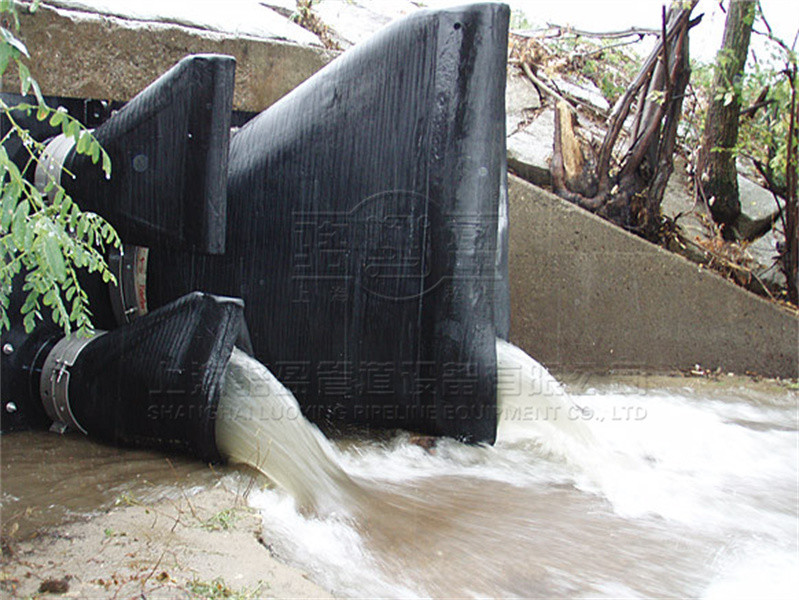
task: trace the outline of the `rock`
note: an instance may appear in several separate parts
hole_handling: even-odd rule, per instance
[[[750,244],[747,249],[749,254],[758,266],[753,269],[755,276],[771,289],[786,289],[786,279],[777,260],[778,255],[777,245],[784,242],[784,235],[778,223],[773,229]]]
[[[313,3],[313,10],[332,31],[332,37],[345,49],[366,39],[390,22],[397,18],[404,16],[419,9],[419,4],[405,0],[324,0]]]
[[[291,17],[297,10],[297,5],[296,0],[260,0],[259,4],[273,10],[278,13],[287,18]]]
[[[525,75],[509,74],[506,85],[506,132],[509,137],[528,121],[529,112],[541,107],[541,98],[536,88]]]
[[[201,53],[216,53],[234,56],[237,62],[234,101],[234,109],[259,112],[279,99],[329,62],[336,55],[319,45],[301,45],[273,39],[240,38],[214,31],[161,22],[143,22],[53,7],[43,3],[35,14],[20,10],[21,37],[31,53],[29,67],[45,95],[127,101],[186,55]],[[2,83],[10,89],[20,89],[9,68],[4,75]]]
[[[538,115],[536,119],[518,131],[510,135],[507,140],[508,166],[521,177],[539,186],[551,186],[551,177],[549,166],[553,151],[554,129],[554,108],[548,107]]]
[[[739,174],[738,178],[739,194],[739,198],[741,206],[741,212],[751,219],[756,220],[774,213],[777,209],[777,204],[772,193],[758,184]]]
[[[563,95],[572,97],[582,101],[592,106],[601,111],[610,111],[610,105],[603,95],[601,91],[592,81],[581,79],[578,84],[556,76],[553,81]]]
[[[38,593],[63,594],[69,590],[69,583],[66,578],[62,579],[46,579],[42,581],[38,589]]]

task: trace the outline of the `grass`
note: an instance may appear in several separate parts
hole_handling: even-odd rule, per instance
[[[202,522],[202,527],[209,531],[214,531],[227,530],[231,529],[240,516],[237,514],[237,510],[235,507],[222,510]]]
[[[195,597],[211,600],[216,599],[248,600],[259,596],[265,584],[261,582],[252,590],[245,588],[235,590],[229,587],[220,576],[210,581],[204,581],[195,579],[188,582],[186,589]]]

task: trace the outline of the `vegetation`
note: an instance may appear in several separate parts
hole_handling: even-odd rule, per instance
[[[46,105],[38,85],[24,62],[29,56],[27,48],[18,37],[19,19],[14,0],[0,0],[0,14],[10,27],[0,27],[0,77],[10,67],[15,68],[19,78],[21,95],[33,94],[37,102],[11,105],[0,99],[0,114],[5,119],[0,150],[0,332],[11,327],[11,295],[16,277],[21,277],[25,299],[20,309],[26,331],[30,332],[48,311],[53,322],[68,332],[75,330],[81,335],[88,335],[92,329],[89,300],[79,281],[79,271],[98,272],[105,282],[116,283],[103,256],[107,248],[120,246],[119,237],[111,225],[97,214],[82,211],[61,184],[50,178],[41,190],[33,184],[31,175],[44,160],[46,145],[33,139],[19,121],[21,115],[48,122],[74,143],[75,151],[91,157],[94,164],[100,162],[107,178],[111,176],[111,160],[92,134],[62,109],[54,109]],[[9,156],[5,143],[9,141],[17,141],[21,150],[16,157]],[[38,0],[28,8],[34,12],[40,4]]]
[[[555,189],[564,196],[642,236],[679,251],[759,293],[774,295],[775,288],[756,279],[746,245],[775,226],[786,239],[779,247],[779,263],[788,283],[777,295],[799,305],[796,280],[797,246],[795,193],[797,122],[796,110],[797,65],[795,39],[792,46],[774,36],[759,2],[747,1],[737,8],[755,7],[745,15],[754,35],[767,38],[770,55],[758,56],[751,52],[744,72],[737,76],[723,69],[731,67],[730,50],[721,53],[715,64],[690,63],[681,67],[681,78],[691,75],[682,94],[675,78],[670,88],[654,86],[653,65],[668,63],[673,70],[678,63],[662,49],[643,60],[629,48],[647,38],[663,39],[663,30],[638,28],[608,33],[587,32],[555,25],[537,31],[516,14],[513,25],[523,30],[511,38],[511,63],[528,72],[544,98],[565,101],[561,108],[611,133],[620,120],[613,114],[623,109],[649,120],[651,127],[635,126],[629,138],[626,125],[616,138],[588,139],[573,119],[558,118],[560,153],[571,152],[575,160],[553,161]],[[632,164],[634,141],[643,149],[641,134],[651,131],[663,151],[671,145],[669,128],[677,126],[672,152],[683,155],[692,174],[699,207],[718,197],[700,184],[699,148],[704,140],[709,149],[706,155],[716,159],[725,158],[740,169],[749,167],[745,172],[775,195],[774,213],[755,221],[741,214],[723,235],[721,224],[708,221],[708,239],[688,241],[678,225],[660,213],[659,200],[663,178],[673,167],[653,159],[658,153],[650,143],[642,161]],[[587,107],[553,84],[558,75],[577,82],[588,79],[596,85],[614,109],[610,113]],[[728,109],[733,105],[737,133],[733,142],[712,139],[707,114],[714,103]],[[611,192],[603,196],[596,186],[605,171]],[[633,193],[623,194],[624,163]],[[688,11],[693,3],[681,2],[673,8]],[[599,165],[598,158],[612,141],[610,152],[604,152],[605,164]],[[639,94],[630,101],[629,89],[637,87]],[[578,164],[580,177],[566,171]],[[674,116],[678,101],[682,103],[682,113]],[[697,24],[698,18],[689,21],[689,25]]]
[[[690,72],[688,57],[688,31],[694,24],[689,17],[698,0],[693,0],[685,5],[677,5],[663,14],[662,33],[655,47],[614,107],[607,121],[607,131],[598,148],[579,141],[574,122],[574,112],[566,102],[556,104],[554,151],[551,168],[554,189],[556,193],[646,238],[655,240],[660,236],[661,222],[660,207],[667,182],[672,172],[678,124],[682,113],[682,103]],[[628,117],[632,118],[629,139],[625,140],[622,134]]]
[[[728,21],[745,17],[742,23],[729,25],[750,28],[753,34],[766,39],[768,56],[758,56],[750,51],[747,66],[734,73],[732,67],[737,69],[740,56],[734,58],[732,48],[722,48],[715,64],[698,68],[693,81],[698,109],[687,114],[688,146],[696,147],[701,140],[702,150],[694,158],[698,180],[696,188],[702,200],[711,204],[711,211],[725,238],[746,244],[767,232],[776,224],[785,236],[778,249],[778,260],[786,281],[785,298],[799,307],[799,288],[797,284],[798,210],[796,197],[797,161],[797,70],[796,37],[791,46],[774,36],[760,2],[733,2],[728,17]],[[741,166],[739,159],[747,159],[756,169],[761,184],[772,192],[776,201],[773,213],[756,221],[741,213],[736,183],[732,196],[725,197],[723,191],[714,187],[710,171],[703,163],[707,156],[717,166],[725,162],[729,171]],[[725,109],[732,121],[723,132],[711,122]],[[729,43],[742,45],[744,40],[730,32]],[[729,172],[722,177],[729,182],[732,178]],[[734,127],[736,135],[728,138]],[[698,122],[706,114],[705,122]]]
[[[736,154],[742,98],[742,80],[756,8],[754,0],[739,0],[730,3],[726,21],[722,46],[718,54],[714,71],[714,77],[697,166],[699,177],[698,191],[709,208],[714,219],[722,228],[722,233],[726,239],[735,239],[734,227],[741,214],[736,165]]]
[[[229,587],[221,577],[218,577],[211,581],[204,581],[195,579],[187,583],[187,590],[195,597],[205,599],[224,599],[243,600],[261,597],[262,589],[262,584],[251,590],[245,589],[235,590]]]

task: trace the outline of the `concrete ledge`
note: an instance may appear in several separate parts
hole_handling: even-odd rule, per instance
[[[509,176],[510,231],[511,340],[542,363],[557,370],[666,370],[690,368],[695,364],[740,373],[750,371],[769,376],[799,377],[799,318],[785,310],[739,288],[716,275],[628,233],[551,194],[516,177]]]
[[[57,9],[43,5],[34,15],[20,10],[21,37],[31,52],[30,69],[45,95],[127,100],[186,55],[198,53],[218,53],[235,56],[237,63],[234,108],[241,110],[262,111],[333,59],[335,54],[321,48],[304,46],[273,40],[230,37],[224,34],[172,24],[132,21],[115,17]],[[4,76],[2,90],[19,92],[19,85],[15,74],[8,73]]]

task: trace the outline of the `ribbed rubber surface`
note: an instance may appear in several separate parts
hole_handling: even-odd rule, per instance
[[[456,9],[418,12],[345,54],[241,129],[231,141],[229,166],[227,252],[221,259],[152,251],[147,295],[155,306],[192,288],[245,298],[246,315],[256,356],[294,391],[307,414],[316,419],[408,428],[477,441],[493,441],[496,428],[496,334],[507,335],[507,239],[498,237],[504,190],[504,96],[508,11],[505,5],[485,4]]]
[[[233,57],[218,55],[194,55],[184,59],[154,82],[94,131],[95,135],[112,159],[112,177],[107,181],[98,165],[93,165],[89,157],[72,153],[65,164],[76,177],[75,182],[65,182],[65,186],[84,210],[92,210],[101,214],[113,224],[127,243],[146,246],[165,245],[214,254],[224,253],[225,243],[227,165],[235,68]]]
[[[214,437],[214,420],[219,398],[220,381],[243,324],[243,307],[240,300],[216,297],[195,292],[96,339],[81,352],[71,372],[69,395],[73,414],[90,436],[115,444],[184,451],[208,461],[220,461]]]

